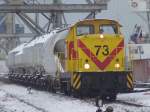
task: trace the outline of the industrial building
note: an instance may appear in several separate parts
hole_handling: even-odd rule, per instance
[[[150,51],[149,53],[150,44],[130,44],[129,46],[130,58],[132,65],[134,77],[135,81],[140,82],[150,82]]]

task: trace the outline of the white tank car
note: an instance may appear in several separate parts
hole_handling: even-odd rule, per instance
[[[15,48],[8,53],[8,57],[7,58],[6,63],[9,68],[14,68],[16,65],[16,54],[17,54],[22,51],[23,48],[26,43],[24,43],[20,45]]]
[[[31,72],[39,71],[44,69],[44,71],[48,74],[53,75],[57,72],[58,66],[58,62],[59,62],[57,57],[55,56],[55,52],[65,52],[65,38],[66,38],[68,34],[68,30],[58,31],[60,30],[56,30],[44,35],[36,38],[31,41],[28,43],[24,43],[17,47],[11,51],[9,52],[7,62],[7,66],[8,66],[10,70],[15,69],[21,68],[30,69],[30,73]]]

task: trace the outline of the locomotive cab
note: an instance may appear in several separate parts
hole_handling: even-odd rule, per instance
[[[124,40],[120,30],[121,25],[114,21],[107,20],[97,20],[93,21],[87,20],[88,21],[80,22],[74,26],[73,31],[74,29],[74,36],[68,37],[67,42],[69,42],[68,49],[68,56],[69,58],[68,63],[70,60],[70,64],[68,64],[68,70],[71,71],[86,71],[90,72],[105,71],[114,71],[115,69],[120,71],[125,69],[124,66],[124,44]],[[101,68],[93,64],[93,62],[94,60],[98,62],[98,60],[103,61],[105,61],[106,57],[110,59],[107,60],[111,60],[115,57],[115,61],[113,59],[113,62],[106,67],[103,67]],[[119,50],[121,49],[123,49],[120,53]],[[119,55],[116,54],[119,52]],[[114,55],[117,55],[116,58]],[[117,44],[118,42],[118,46],[116,46]],[[76,64],[71,64],[74,63]],[[112,51],[112,55],[111,53]],[[87,66],[87,70],[86,68]]]
[[[132,75],[130,71],[126,71],[125,62],[125,56],[124,39],[122,34],[121,33],[120,29],[121,25],[117,22],[112,20],[94,19],[96,20],[86,20],[78,22],[78,23],[71,27],[70,32],[66,40],[67,40],[67,46],[68,50],[67,55],[67,70],[72,73],[72,79],[71,84],[74,91],[80,91],[79,93],[85,94],[100,95],[107,95],[111,96],[115,98],[117,93],[120,92],[129,90],[133,90]],[[130,77],[127,75],[130,74]]]

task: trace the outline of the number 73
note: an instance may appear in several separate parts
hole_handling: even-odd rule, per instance
[[[107,45],[102,45],[104,46],[98,45],[93,46],[97,49],[96,52],[96,56],[100,55],[98,54],[101,53],[105,56],[109,55],[109,46]],[[101,52],[101,50],[102,50],[102,51]]]

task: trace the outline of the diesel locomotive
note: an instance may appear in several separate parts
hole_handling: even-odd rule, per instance
[[[133,78],[132,71],[126,65],[127,60],[125,56],[125,52],[124,37],[120,31],[121,25],[117,21],[105,19],[92,19],[90,20],[86,20],[80,21],[68,28],[60,29],[56,29],[47,34],[37,37],[29,42],[28,43],[24,43],[10,51],[8,55],[7,64],[9,71],[9,79],[16,82],[27,85],[31,85],[37,87],[41,87],[50,91],[56,92],[58,91],[62,92],[66,94],[71,94],[75,96],[100,96],[104,98],[116,99],[117,93],[131,91],[133,90]]]

